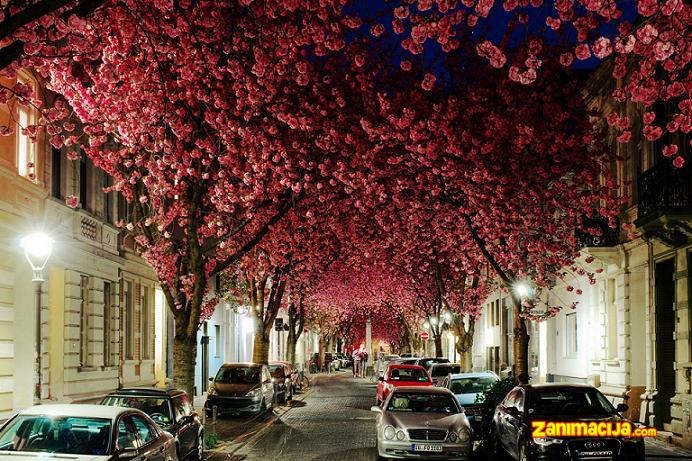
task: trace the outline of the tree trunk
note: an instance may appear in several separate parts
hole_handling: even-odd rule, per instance
[[[463,372],[468,372],[472,371],[472,351],[475,328],[475,319],[471,316],[468,317],[469,327],[466,327],[463,316],[460,316],[455,319],[453,324],[454,332],[458,339],[455,346],[456,350],[459,355],[459,362]]]
[[[195,394],[194,390],[195,386],[195,365],[197,350],[197,344],[196,337],[189,338],[184,332],[176,332],[174,339],[174,382],[176,387],[184,390],[189,394],[191,401]],[[202,377],[202,386],[206,383],[207,377]]]
[[[443,357],[442,340],[442,335],[441,333],[437,334],[433,333],[435,348],[435,357]]]
[[[323,334],[320,334],[319,338],[318,355],[318,371],[322,371],[325,361],[325,342]]]
[[[530,378],[529,374],[528,359],[528,349],[530,337],[529,338],[525,319],[521,315],[521,301],[517,299],[513,299],[513,346],[514,360],[513,371],[515,379],[521,384],[527,384]]]
[[[287,360],[290,364],[295,365],[296,347],[298,339],[292,327],[288,330],[286,350],[287,352]]]
[[[254,336],[253,351],[253,363],[259,363],[268,364],[269,346],[270,348],[269,338],[260,332]]]

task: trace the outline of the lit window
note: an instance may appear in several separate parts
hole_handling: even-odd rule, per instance
[[[566,314],[566,355],[569,357],[575,357],[578,351],[578,340],[577,331],[578,327],[577,320],[577,312]]]
[[[17,151],[16,162],[18,174],[24,177],[34,180],[36,171],[36,154],[37,150],[36,145],[27,134],[22,133],[22,129],[36,124],[36,113],[35,109],[29,106],[17,104],[17,117],[18,126],[16,131],[17,147]],[[27,79],[20,79],[20,82],[35,87],[32,81]]]

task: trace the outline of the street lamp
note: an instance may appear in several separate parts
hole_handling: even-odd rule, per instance
[[[514,289],[517,295],[522,299],[526,298],[529,296],[531,289],[527,282],[517,282],[519,283],[515,284]]]
[[[24,251],[25,256],[33,271],[33,276],[32,280],[36,285],[36,320],[35,359],[34,363],[35,369],[35,384],[36,384],[34,396],[36,403],[40,403],[41,397],[41,388],[42,384],[41,369],[42,330],[41,325],[41,301],[43,277],[43,270],[47,264],[52,252],[53,239],[41,232],[36,232],[21,238],[20,245]]]

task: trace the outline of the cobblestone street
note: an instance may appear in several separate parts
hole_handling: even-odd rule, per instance
[[[270,415],[252,420],[222,419],[218,421],[218,431],[222,442],[234,442],[222,444],[218,449],[208,452],[208,461],[308,460],[313,461],[373,461],[377,459],[374,425],[375,415],[368,410],[374,402],[375,385],[364,379],[354,379],[348,371],[329,375],[321,375],[316,378],[311,390],[300,398],[305,401],[295,401],[290,407],[279,407]],[[667,461],[692,459],[689,452],[658,441],[647,441],[647,459]],[[490,459],[486,453],[476,453],[476,460]]]

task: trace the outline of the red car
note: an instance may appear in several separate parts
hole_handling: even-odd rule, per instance
[[[383,375],[379,380],[377,388],[377,405],[381,405],[388,396],[390,391],[396,387],[405,386],[423,386],[421,387],[433,386],[433,382],[427,372],[422,366],[414,365],[393,364],[388,366]]]

